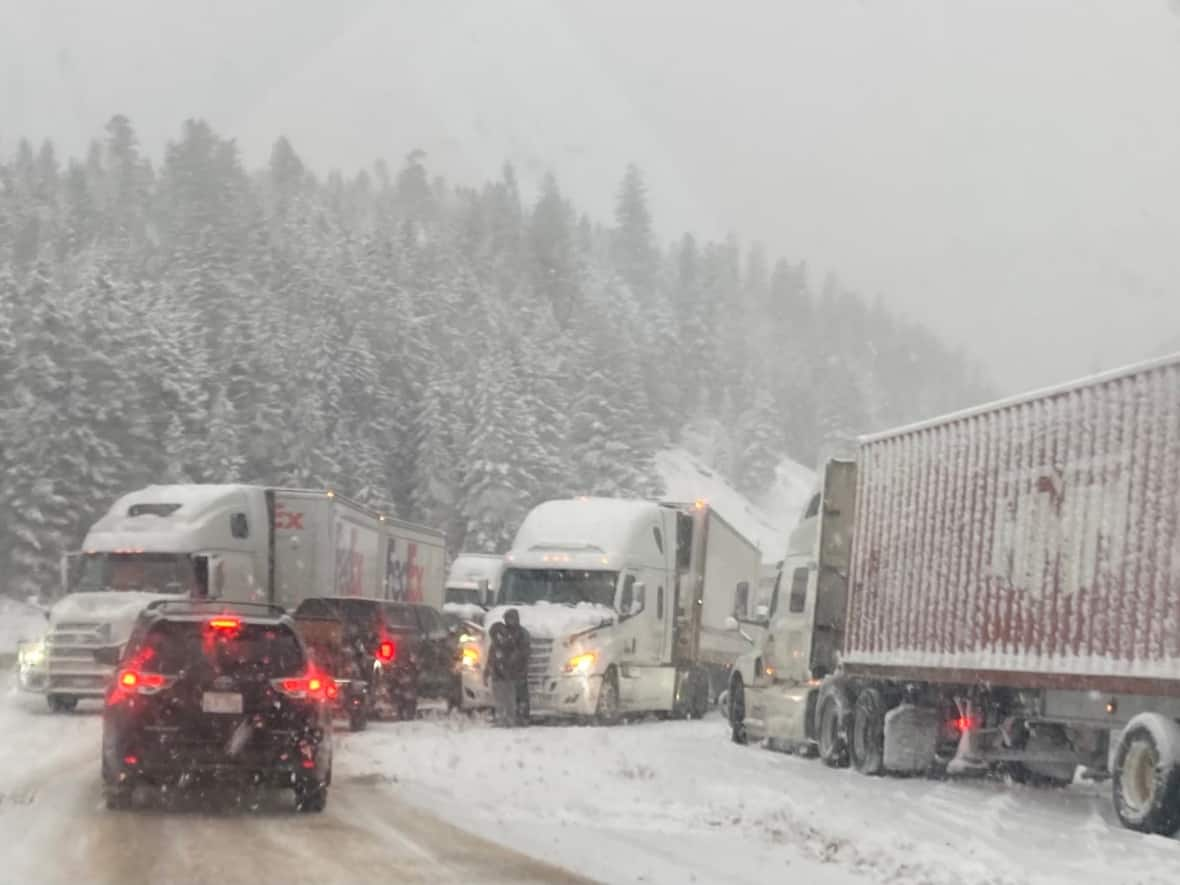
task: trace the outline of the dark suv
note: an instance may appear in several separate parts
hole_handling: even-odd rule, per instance
[[[205,778],[293,788],[299,811],[323,811],[331,778],[332,742],[330,703],[337,691],[331,678],[314,670],[291,618],[273,606],[173,601],[152,604],[139,617],[127,644],[116,662],[116,677],[107,692],[103,717],[102,774],[107,808],[129,808],[135,784],[170,784]]]
[[[374,703],[385,702],[403,719],[415,719],[419,698],[445,699],[450,707],[458,703],[460,687],[458,664],[458,643],[455,629],[449,626],[440,612],[428,605],[355,597],[313,597],[303,601],[295,612],[296,619],[334,616],[344,620],[350,643],[359,646],[368,664],[370,696]]]

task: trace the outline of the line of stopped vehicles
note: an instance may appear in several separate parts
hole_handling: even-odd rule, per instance
[[[64,595],[48,610],[49,632],[19,650],[20,683],[62,711],[89,697],[104,700],[102,772],[110,806],[126,807],[136,785],[228,776],[292,787],[299,808],[318,812],[326,803],[335,720],[361,731],[373,716],[414,717],[424,696],[467,711],[492,705],[484,675],[489,629],[512,607],[531,636],[528,682],[531,715],[610,724],[634,716],[699,717],[720,704],[733,740],[808,755],[870,775],[996,773],[1045,786],[1108,778],[1117,816],[1129,829],[1171,835],[1180,823],[1180,355],[862,438],[851,456],[827,461],[780,564],[764,565],[760,551],[707,503],[582,498],[544,502],[528,513],[506,555],[460,554],[448,569],[442,533],[377,514],[330,492],[240,486],[155,486],[124,496],[88,533],[80,552],[63,558]]]

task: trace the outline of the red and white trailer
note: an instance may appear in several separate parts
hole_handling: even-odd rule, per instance
[[[782,574],[792,577],[792,606],[772,615],[771,637],[735,675],[745,693],[734,716],[735,738],[757,733],[772,739],[813,743],[828,763],[850,762],[864,773],[925,771],[945,761],[953,771],[1004,765],[1015,776],[1045,782],[1068,783],[1079,765],[1112,778],[1116,807],[1124,825],[1144,831],[1173,832],[1180,828],[1180,436],[1180,357],[1172,357],[861,439],[856,461],[829,463],[821,496],[796,534]],[[793,719],[780,713],[791,696],[809,712]]]

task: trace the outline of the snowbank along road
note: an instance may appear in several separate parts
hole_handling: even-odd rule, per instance
[[[715,716],[700,722],[646,722],[610,729],[557,726],[505,731],[463,719],[429,719],[413,723],[375,723],[367,733],[340,736],[329,808],[322,816],[295,815],[287,794],[255,796],[214,806],[140,795],[135,812],[107,812],[102,806],[98,773],[99,720],[93,709],[62,717],[41,712],[41,698],[0,694],[0,741],[8,764],[0,775],[0,824],[11,840],[3,855],[5,882],[371,882],[377,870],[401,881],[724,883],[779,881],[911,885],[1151,885],[1174,882],[1180,863],[1180,842],[1125,832],[1114,819],[1105,787],[1080,784],[1058,792],[992,782],[878,779],[824,768],[819,762],[729,744],[724,723]]]

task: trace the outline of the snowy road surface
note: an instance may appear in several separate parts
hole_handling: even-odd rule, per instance
[[[297,815],[287,793],[256,796],[241,808],[229,800],[219,807],[190,800],[166,803],[147,793],[132,812],[109,812],[102,806],[98,768],[100,726],[96,708],[60,717],[41,712],[42,699],[0,695],[3,757],[8,763],[0,778],[0,821],[7,843],[0,853],[0,881],[32,883],[219,883],[351,883],[375,881],[576,883],[586,880],[468,834],[402,801],[380,777],[351,774],[344,759],[337,765],[328,810],[321,815]]]
[[[799,758],[731,745],[721,721],[643,723],[611,729],[559,726],[505,732],[462,719],[376,724],[360,735],[341,735],[329,811],[318,817],[293,814],[287,797],[263,798],[253,808],[211,808],[148,801],[131,813],[110,813],[101,808],[97,761],[99,722],[93,712],[64,716],[42,714],[39,699],[0,693],[0,740],[7,765],[0,775],[0,824],[9,842],[0,855],[4,882],[357,882],[396,878],[401,881],[578,882],[565,868],[603,882],[683,883],[776,882],[924,885],[1142,885],[1173,882],[1180,865],[1180,842],[1121,831],[1113,817],[1105,786],[1078,785],[1063,791],[1036,790],[993,782],[872,779]]]

